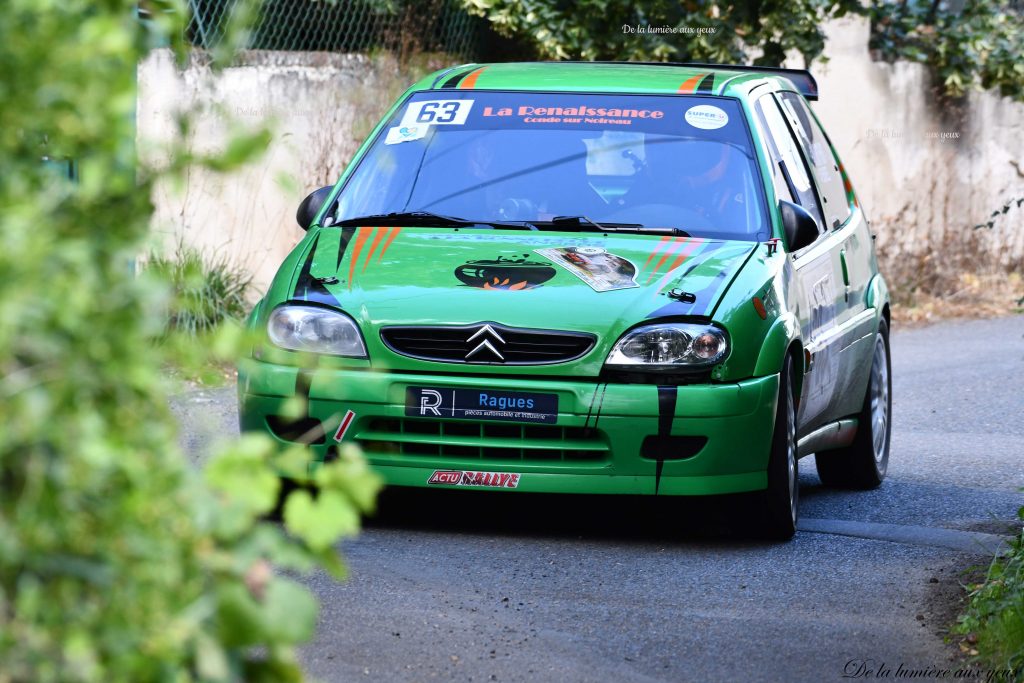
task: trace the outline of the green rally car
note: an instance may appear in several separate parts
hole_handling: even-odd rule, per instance
[[[888,464],[891,412],[888,288],[878,271],[870,229],[843,166],[806,100],[817,98],[817,85],[807,71],[688,64],[532,63],[459,66],[428,76],[401,96],[359,151],[336,185],[318,190],[302,201],[297,218],[308,233],[288,257],[248,323],[263,339],[238,366],[241,427],[269,433],[282,443],[307,442],[317,462],[337,457],[339,443],[357,443],[389,485],[559,493],[697,495],[749,492],[761,507],[757,519],[767,534],[788,539],[797,526],[798,458],[813,453],[825,484],[869,489],[880,484]],[[306,415],[291,418],[283,407],[295,394],[308,398]]]

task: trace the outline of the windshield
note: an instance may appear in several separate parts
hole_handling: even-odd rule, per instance
[[[516,222],[545,223],[562,216],[580,216],[599,224],[638,224],[648,228],[674,228],[707,238],[755,240],[770,236],[756,162],[744,118],[735,99],[692,96],[613,95],[479,91],[444,93],[433,91],[414,94],[393,116],[351,175],[340,196],[335,221],[392,213],[429,212],[484,223]]]

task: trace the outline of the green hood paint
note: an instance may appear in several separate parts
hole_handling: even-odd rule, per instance
[[[355,318],[364,333],[375,367],[381,360],[389,368],[421,369],[423,362],[397,356],[380,345],[379,328],[389,325],[460,325],[488,321],[515,327],[590,332],[599,337],[596,349],[579,361],[551,367],[552,374],[575,373],[597,374],[611,346],[627,328],[656,317],[709,316],[732,280],[757,245],[753,243],[653,236],[411,227],[362,227],[358,228],[320,228],[292,284],[292,299],[312,301],[339,308]],[[597,247],[629,261],[636,268],[635,287],[598,292],[573,273],[534,250],[561,247]],[[694,301],[674,299],[668,295],[674,288],[693,295]],[[445,371],[473,371],[475,366],[446,366]],[[490,365],[487,371],[504,370]]]

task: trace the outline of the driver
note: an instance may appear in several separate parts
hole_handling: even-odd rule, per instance
[[[737,208],[742,218],[744,200],[742,162],[736,159],[738,155],[729,145],[708,141],[684,141],[668,137],[662,138],[652,137],[645,144],[645,158],[632,187],[621,200],[625,206],[640,206],[648,204],[670,205],[698,215],[714,226],[725,230],[736,218]]]

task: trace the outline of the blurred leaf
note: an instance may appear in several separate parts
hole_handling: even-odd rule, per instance
[[[206,478],[213,489],[222,492],[231,503],[254,515],[264,514],[272,510],[276,503],[281,486],[279,477],[266,466],[270,444],[268,439],[254,436],[245,436],[236,444],[214,457],[205,469]]]
[[[7,2],[0,25],[0,232],[5,238],[0,260],[0,458],[0,681],[76,681],[301,680],[294,647],[310,638],[316,619],[316,600],[302,587],[272,575],[271,567],[307,570],[320,566],[338,576],[343,565],[330,548],[339,535],[355,533],[359,521],[344,481],[320,495],[307,513],[331,516],[327,526],[308,519],[301,523],[318,550],[260,518],[275,507],[281,487],[271,438],[247,436],[212,459],[203,474],[197,473],[182,452],[168,396],[178,390],[167,369],[187,365],[210,377],[224,372],[216,363],[250,352],[263,333],[238,326],[248,307],[249,274],[218,256],[183,247],[155,251],[152,231],[154,183],[184,173],[196,163],[224,172],[259,158],[271,133],[237,126],[219,152],[198,155],[185,144],[196,112],[185,110],[174,121],[183,135],[167,152],[162,167],[147,166],[134,149],[137,64],[155,40],[169,40],[182,60],[185,4],[169,0],[146,0],[150,18],[140,27],[137,3],[128,1]],[[258,3],[242,2],[215,59],[228,64]],[[310,450],[293,449],[281,456],[306,481]],[[365,507],[366,494],[349,493]]]
[[[307,490],[296,490],[288,496],[284,509],[284,519],[287,529],[299,537],[314,551],[321,551],[329,547],[341,536],[353,535],[358,529],[359,517],[355,507],[340,493],[330,490],[322,491],[315,501]]]

